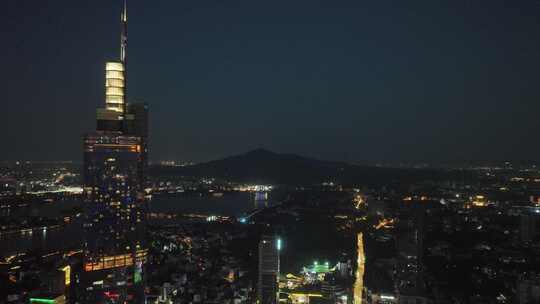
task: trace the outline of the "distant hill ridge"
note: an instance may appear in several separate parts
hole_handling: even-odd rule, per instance
[[[220,165],[224,164],[229,165],[232,163],[244,164],[249,163],[255,165],[267,165],[270,163],[277,163],[285,165],[301,165],[310,166],[339,167],[347,166],[349,165],[343,162],[325,161],[301,156],[294,154],[282,154],[273,152],[265,149],[259,148],[243,154],[228,157],[218,160],[211,161],[203,164],[206,165],[216,164]]]
[[[185,167],[169,167],[155,166],[151,168],[151,175],[176,175],[200,177],[215,177],[240,182],[282,184],[315,184],[325,182],[331,182],[347,184],[362,184],[369,185],[416,181],[431,178],[436,178],[441,172],[430,170],[398,169],[354,165],[343,162],[320,160],[297,155],[276,153],[265,149],[256,149],[246,153]]]

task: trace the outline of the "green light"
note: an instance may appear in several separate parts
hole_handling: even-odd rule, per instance
[[[318,265],[318,262],[316,261],[314,261],[314,265]]]
[[[140,271],[135,271],[134,276],[134,283],[136,283],[136,284],[141,282],[142,280],[142,276]]]
[[[55,300],[39,298],[30,298],[30,303],[44,303],[53,304],[57,302]]]

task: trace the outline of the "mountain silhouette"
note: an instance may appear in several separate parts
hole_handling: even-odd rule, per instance
[[[404,185],[422,180],[444,179],[444,175],[440,171],[421,169],[386,168],[367,166],[362,166],[336,161],[328,161],[305,157],[293,154],[282,154],[263,149],[256,149],[246,153],[185,167],[176,167],[154,166],[149,170],[151,175],[167,176],[212,177],[237,182],[301,185],[319,184],[325,182],[332,182],[347,185],[364,185],[368,186],[379,185],[385,185],[399,183]]]

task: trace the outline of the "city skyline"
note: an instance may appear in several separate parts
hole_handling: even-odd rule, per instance
[[[100,0],[79,4],[62,0],[48,3],[20,0],[6,5],[8,18],[0,18],[14,44],[0,50],[0,63],[5,63],[5,110],[0,125],[6,135],[0,154],[0,303],[98,304],[141,303],[166,304],[207,303],[240,304],[431,304],[540,303],[540,164],[535,162],[538,99],[537,72],[536,8],[532,1],[513,4],[496,0],[488,3],[445,1],[438,3],[292,1],[288,2],[186,2],[126,0]]]
[[[244,2],[228,4],[186,2],[182,3],[130,1],[132,34],[130,38],[130,65],[130,99],[149,103],[152,108],[152,159],[211,160],[261,147],[325,159],[353,161],[362,160],[537,160],[534,133],[538,126],[535,116],[539,94],[535,87],[538,64],[535,13],[539,8],[531,1],[508,3],[497,1],[488,3],[446,2],[442,5],[371,3],[359,7],[357,3],[342,2],[339,7],[310,2],[255,4]],[[8,101],[5,108],[1,126],[6,132],[5,147],[0,154],[3,160],[81,160],[77,140],[84,131],[94,127],[92,110],[103,101],[103,62],[117,57],[118,28],[115,4],[111,1],[36,3],[32,1],[9,1],[2,23],[7,32],[5,39],[14,42],[1,51],[4,69],[1,82],[8,84],[4,97]]]

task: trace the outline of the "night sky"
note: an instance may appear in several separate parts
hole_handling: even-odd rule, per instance
[[[540,1],[433,1],[343,1],[291,0],[285,1],[129,0],[128,92],[130,101],[149,102],[151,113],[151,160],[167,159],[205,161],[262,147],[278,152],[296,153],[323,159],[385,161],[540,160]],[[104,62],[119,57],[120,0],[4,0],[0,6],[0,31],[1,131],[0,160],[82,160],[82,134],[95,129],[95,109],[104,103]]]

